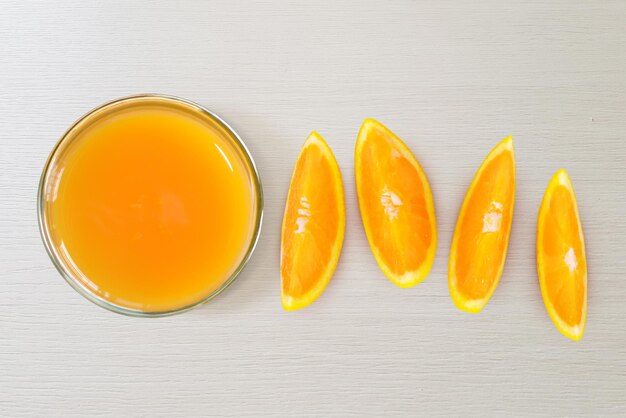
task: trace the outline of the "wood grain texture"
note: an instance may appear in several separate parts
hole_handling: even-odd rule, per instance
[[[626,3],[621,1],[347,2],[220,1],[210,2],[54,2],[2,1],[0,31],[0,416],[150,416],[472,416],[626,416],[626,211]],[[265,186],[266,216],[259,246],[244,274],[223,295],[201,308],[175,317],[149,320],[121,317],[94,306],[75,293],[53,269],[38,236],[35,206],[37,183],[45,158],[60,135],[80,115],[107,100],[142,92],[158,92],[181,96],[206,105],[229,121],[246,141],[256,159]],[[371,255],[360,223],[353,181],[353,148],[360,122],[367,117],[377,117],[404,139],[423,165],[434,193],[440,237],[433,273],[415,289],[399,289],[384,278]],[[278,274],[279,226],[292,167],[303,140],[315,128],[332,146],[343,171],[347,203],[346,241],[339,267],[325,294],[310,308],[289,315],[281,311]],[[455,310],[447,290],[447,257],[456,215],[475,170],[491,147],[508,134],[514,135],[517,158],[518,187],[510,248],[504,275],[489,305],[477,316]],[[560,335],[545,313],[536,275],[534,245],[537,210],[550,177],[561,166],[569,171],[577,193],[588,248],[589,308],[586,336],[577,344]]]

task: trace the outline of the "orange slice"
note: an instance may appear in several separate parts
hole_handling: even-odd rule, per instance
[[[507,250],[513,213],[515,190],[515,161],[512,137],[508,137],[498,144],[488,155],[476,173],[469,187],[459,214],[451,247],[448,272],[450,293],[453,301],[459,309],[473,313],[479,313],[490,299],[498,283],[503,271]]]
[[[359,132],[355,152],[355,167],[356,185],[361,215],[365,231],[373,254],[383,272],[392,282],[401,287],[411,287],[423,280],[429,273],[434,259],[437,237],[434,205],[430,187],[426,176],[419,163],[405,144],[394,134],[379,122],[372,119],[366,119]]]
[[[575,194],[569,177],[566,171],[561,169],[552,178],[544,195],[538,216],[536,249],[538,274],[542,295],[548,314],[560,332],[574,340],[579,340],[583,335],[586,321],[587,303],[587,270],[584,239]]]
[[[345,209],[343,185],[340,171],[336,160],[330,148],[319,134],[313,131],[305,142],[297,160],[291,181],[283,219],[281,239],[281,298],[284,309],[290,311],[308,306],[322,294],[333,274],[338,262],[344,238],[345,222]]]

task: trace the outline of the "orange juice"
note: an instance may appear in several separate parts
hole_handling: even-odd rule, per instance
[[[99,299],[124,309],[145,312],[167,312],[194,305],[220,290],[238,269],[252,248],[259,224],[258,179],[251,160],[231,130],[217,119],[190,104],[160,97],[130,98],[108,105],[89,115],[70,130],[54,153],[48,170],[43,212],[51,243],[62,266],[82,288]]]

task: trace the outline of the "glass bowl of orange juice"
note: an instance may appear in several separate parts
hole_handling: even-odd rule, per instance
[[[38,211],[40,231],[46,248],[54,264],[66,281],[80,294],[100,306],[115,312],[135,316],[163,316],[185,311],[212,299],[233,282],[251,256],[259,236],[262,220],[263,193],[259,175],[249,151],[234,130],[216,115],[201,106],[179,98],[159,95],[140,95],[121,99],[105,104],[82,117],[66,132],[50,154],[43,171],[38,194]]]

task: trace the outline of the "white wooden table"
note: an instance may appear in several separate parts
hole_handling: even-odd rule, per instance
[[[0,416],[147,416],[414,416],[418,415],[521,416],[626,416],[626,1],[449,2],[223,1],[215,2],[54,2],[2,1],[0,11]],[[38,234],[35,205],[40,170],[55,141],[77,117],[107,100],[145,91],[182,96],[207,106],[231,123],[248,144],[260,169],[266,196],[265,222],[259,245],[246,271],[222,296],[197,310],[170,318],[137,320],[110,313],[84,300],[65,283],[50,263]],[[439,229],[438,253],[431,275],[414,289],[398,289],[382,275],[369,251],[357,209],[353,175],[353,148],[360,122],[367,117],[379,118],[407,142],[426,170],[434,193]],[[293,163],[305,136],[315,128],[332,146],[343,171],[347,203],[347,235],[339,268],[322,298],[305,310],[286,314],[279,303],[279,225]],[[514,135],[517,159],[518,189],[509,255],[501,283],[486,309],[479,316],[462,313],[453,306],[447,290],[447,255],[457,212],[474,172],[491,147],[508,134]],[[586,335],[577,344],[560,335],[545,312],[536,277],[534,245],[537,209],[550,176],[561,166],[570,172],[578,197],[588,250],[589,308]]]

